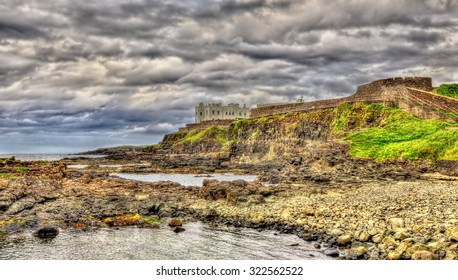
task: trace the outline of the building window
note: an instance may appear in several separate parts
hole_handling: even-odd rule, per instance
[[[228,115],[227,111],[226,113],[226,117]]]
[[[220,113],[220,111],[217,111],[218,116]]]
[[[213,111],[212,109],[212,115],[216,114],[215,113],[214,109]]]
[[[240,111],[239,114],[240,117],[242,115]]]
[[[203,114],[203,112],[200,112],[200,116],[204,115]]]

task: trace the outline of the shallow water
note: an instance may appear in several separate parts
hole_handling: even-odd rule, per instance
[[[198,222],[183,225],[186,231],[176,234],[168,228],[154,229],[122,228],[118,230],[114,229],[103,229],[87,232],[63,231],[55,238],[50,240],[41,240],[33,237],[31,233],[25,233],[13,236],[0,237],[0,259],[61,259],[84,260],[101,259],[119,260],[134,259],[138,260],[169,259],[183,259],[187,260],[200,259],[227,259],[231,260],[280,259],[331,259],[317,251],[308,243],[293,235],[277,234],[273,231],[266,231],[260,232],[250,229],[239,229],[231,227],[214,227]]]
[[[29,161],[36,161],[40,160],[51,161],[57,161],[66,158],[76,158],[80,157],[91,158],[101,158],[106,156],[100,155],[81,155],[59,154],[0,154],[0,158],[10,158],[14,156],[16,160]]]
[[[216,179],[220,181],[231,181],[241,179],[247,181],[254,181],[257,177],[254,175],[246,175],[224,174],[210,174],[210,177],[199,177],[202,176],[206,176],[208,175],[185,174],[168,174],[164,173],[142,174],[118,173],[114,173],[109,175],[114,175],[122,178],[135,180],[149,182],[169,181],[176,182],[182,185],[187,186],[201,186],[204,179]]]

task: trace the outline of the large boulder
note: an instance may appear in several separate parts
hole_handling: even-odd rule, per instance
[[[59,231],[57,228],[53,227],[42,227],[44,228],[40,228],[38,231],[34,232],[34,236],[38,237],[39,238],[52,238],[56,237],[59,233]]]

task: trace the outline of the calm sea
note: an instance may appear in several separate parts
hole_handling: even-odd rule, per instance
[[[94,158],[98,158],[105,157],[102,155],[83,155],[61,154],[40,154],[32,153],[30,154],[0,154],[0,158],[10,158],[14,156],[17,160],[28,161],[36,161],[40,160],[51,161],[57,161],[66,158],[74,158],[81,157]]]

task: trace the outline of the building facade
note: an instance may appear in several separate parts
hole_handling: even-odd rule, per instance
[[[195,122],[200,123],[204,121],[217,120],[230,120],[245,119],[250,117],[250,110],[244,103],[243,107],[240,107],[239,104],[231,103],[225,106],[220,103],[215,103],[205,104],[201,103],[195,107]]]

